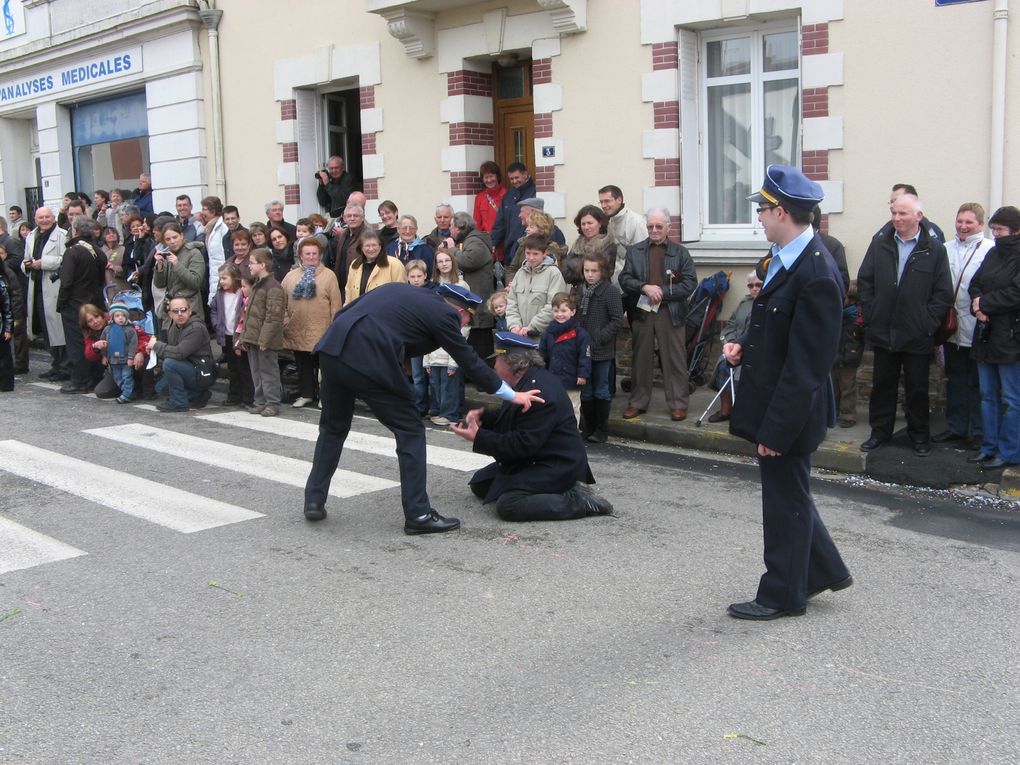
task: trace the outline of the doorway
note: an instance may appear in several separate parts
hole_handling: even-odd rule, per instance
[[[323,97],[322,112],[324,122],[323,131],[325,154],[322,158],[323,165],[329,156],[338,155],[344,159],[346,168],[355,180],[356,188],[361,189],[363,185],[362,136],[360,118],[360,93],[358,88],[326,93]]]
[[[493,65],[493,92],[494,106],[495,160],[504,170],[511,162],[521,162],[527,167],[529,175],[534,176],[535,165],[534,150],[534,119],[531,72],[531,61],[524,61],[508,66]]]

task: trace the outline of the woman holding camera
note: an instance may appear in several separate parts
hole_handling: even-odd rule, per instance
[[[983,431],[983,440],[979,454],[967,461],[978,464],[986,471],[1020,463],[1020,210],[1012,206],[1000,207],[988,220],[995,244],[970,282],[971,311],[978,320],[970,356],[977,362],[980,382]]]

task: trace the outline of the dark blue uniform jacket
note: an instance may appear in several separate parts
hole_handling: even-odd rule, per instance
[[[834,398],[829,375],[838,353],[841,330],[844,295],[841,276],[835,262],[816,234],[790,270],[781,269],[760,292],[753,305],[747,333],[736,341],[742,344],[741,374],[730,424],[730,433],[785,454],[811,454],[821,442],[834,416]]]
[[[470,483],[492,480],[483,502],[491,502],[507,491],[516,490],[532,493],[562,493],[572,488],[577,482],[595,483],[589,467],[585,446],[578,430],[571,402],[563,387],[551,372],[532,365],[515,387],[519,391],[538,389],[545,403],[532,405],[526,413],[520,406],[505,402],[499,410],[486,410],[483,414],[480,428],[473,443],[473,451],[492,456],[496,462],[476,472]]]
[[[460,331],[460,314],[435,292],[401,283],[388,283],[380,286],[347,305],[338,313],[314,350],[335,356],[382,387],[413,401],[416,394],[403,369],[405,359],[429,353],[441,347],[451,355],[466,375],[487,393],[496,393],[503,381],[470,347]]]

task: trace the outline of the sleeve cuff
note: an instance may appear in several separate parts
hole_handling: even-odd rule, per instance
[[[515,397],[516,391],[505,382],[502,382],[500,387],[493,395],[505,401],[512,401]]]

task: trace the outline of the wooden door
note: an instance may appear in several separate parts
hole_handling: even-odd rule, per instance
[[[493,67],[494,124],[495,132],[495,160],[504,170],[511,162],[522,162],[528,169],[529,174],[533,176],[535,167],[534,154],[534,119],[530,62],[522,62],[510,67],[502,67],[497,64]]]

